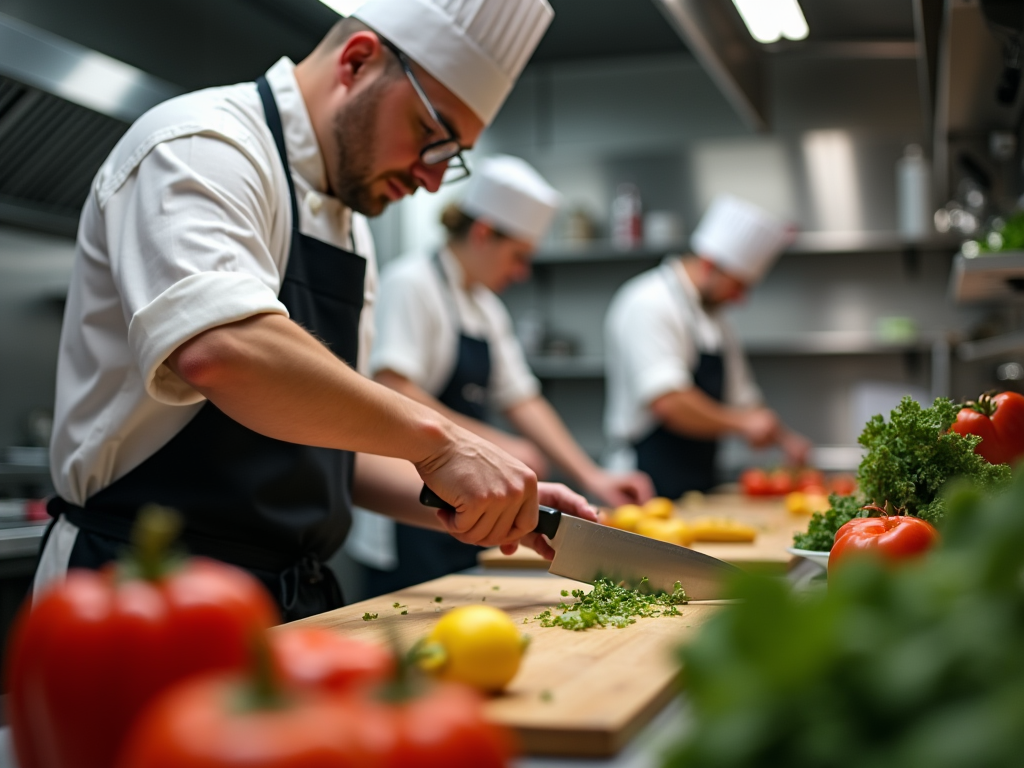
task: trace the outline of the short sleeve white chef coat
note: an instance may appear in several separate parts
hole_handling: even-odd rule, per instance
[[[488,397],[492,406],[501,412],[540,393],[540,384],[528,367],[505,306],[493,292],[481,286],[463,287],[463,270],[453,254],[445,247],[439,255],[442,270],[438,270],[433,254],[423,253],[408,254],[387,265],[382,273],[376,317],[376,339],[370,362],[371,373],[389,369],[407,378],[432,395],[437,397],[447,384],[455,367],[460,333],[487,340],[492,364]]]
[[[761,394],[752,377],[749,366],[735,333],[720,312],[706,312],[698,293],[678,257],[669,257],[661,265],[626,282],[613,297],[605,320],[605,339],[607,390],[605,428],[617,467],[632,466],[629,446],[649,434],[658,425],[649,405],[664,394],[693,387],[693,374],[702,352],[719,353],[723,356],[725,379],[724,403],[734,406],[754,406],[761,403]]]
[[[190,93],[161,104],[142,116],[121,139],[96,176],[81,216],[74,268],[60,344],[51,467],[56,490],[75,506],[127,473],[167,443],[194,415],[205,399],[173,373],[164,362],[179,345],[204,330],[261,313],[288,313],[277,297],[286,268],[292,222],[287,183],[254,82]],[[360,321],[359,370],[367,371],[377,274],[372,238],[366,220],[328,195],[323,158],[289,59],[281,59],[266,74],[281,114],[287,151],[299,203],[300,229],[304,234],[359,253],[367,259],[364,309]]]

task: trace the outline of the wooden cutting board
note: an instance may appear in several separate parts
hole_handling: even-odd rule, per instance
[[[559,591],[581,587],[579,582],[546,575],[524,576],[453,575],[286,625],[314,625],[336,629],[354,637],[384,643],[392,631],[406,647],[425,635],[443,612],[460,605],[485,603],[506,610],[532,640],[519,672],[506,691],[487,702],[488,717],[515,730],[526,755],[607,756],[615,753],[674,696],[679,669],[673,650],[695,634],[698,628],[722,606],[708,603],[680,607],[682,616],[641,619],[626,628],[593,629],[580,632],[541,627],[533,617],[563,600]],[[363,621],[364,613],[378,614],[377,620]]]
[[[787,551],[794,533],[805,531],[809,517],[801,515],[794,515],[786,510],[781,499],[753,499],[737,494],[706,495],[700,503],[676,507],[675,516],[685,520],[705,516],[727,517],[752,526],[759,532],[755,541],[742,543],[695,542],[691,548],[733,564],[746,570],[771,573],[784,573],[795,559]],[[505,556],[496,548],[480,551],[478,561],[484,568],[503,569],[546,569],[549,563],[531,550],[522,546],[514,555]]]

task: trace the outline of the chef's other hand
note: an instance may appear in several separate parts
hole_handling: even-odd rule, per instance
[[[626,473],[613,473],[605,471],[599,471],[589,478],[585,490],[594,498],[611,507],[616,507],[628,504],[643,504],[654,496],[654,489],[652,481],[646,473],[638,471]]]
[[[449,439],[445,448],[415,465],[420,477],[439,496],[455,507],[456,512],[438,511],[438,516],[448,532],[461,542],[483,546],[493,546],[517,541],[536,527],[538,518],[537,480],[535,475],[528,467],[493,444],[456,425],[448,423]]]
[[[802,466],[807,465],[813,444],[804,436],[784,428],[780,432],[778,440],[778,445],[783,451],[789,463],[798,466]]]
[[[558,509],[562,512],[594,522],[598,520],[596,511],[587,501],[584,497],[574,492],[563,484],[542,482],[537,487],[540,504]],[[531,531],[519,540],[511,543],[502,544],[501,551],[507,555],[514,554],[519,544],[523,544],[533,549],[548,560],[554,558],[554,551],[542,535]]]
[[[761,448],[775,443],[779,437],[780,423],[774,412],[766,408],[751,408],[743,413],[740,423],[740,432],[752,447]]]

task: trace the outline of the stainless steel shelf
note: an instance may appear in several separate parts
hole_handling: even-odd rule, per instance
[[[1024,302],[1024,251],[1006,251],[1001,253],[985,254],[970,258],[961,253],[955,257],[951,271],[950,294],[957,303],[990,302]]]
[[[932,352],[936,340],[922,337],[907,341],[889,342],[880,340],[870,334],[858,332],[825,331],[801,333],[781,339],[749,339],[744,342],[744,348],[749,356],[814,356],[903,354],[913,352]],[[528,358],[528,363],[536,376],[541,379],[574,379],[603,378],[605,374],[605,359],[600,356],[536,356]]]
[[[937,235],[921,240],[908,240],[895,232],[878,231],[874,232],[801,232],[785,252],[795,254],[829,254],[902,252],[908,250],[953,252],[960,247],[960,239]],[[669,254],[684,254],[690,250],[687,242],[654,248],[643,246],[633,249],[622,249],[607,241],[587,241],[578,243],[559,243],[537,253],[534,258],[534,265],[580,264],[599,262],[657,261]]]

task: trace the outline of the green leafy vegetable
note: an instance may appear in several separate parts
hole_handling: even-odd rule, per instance
[[[1024,556],[1024,476],[1007,493],[995,498],[972,489],[947,497],[943,543],[919,561],[894,570],[873,559],[855,562],[830,575],[828,589],[796,594],[779,581],[746,575],[734,595],[742,599],[714,616],[681,654],[689,717],[679,742],[666,758],[666,768],[802,768],[1007,767],[1019,765],[1024,751]]]
[[[992,491],[1006,487],[1011,476],[1008,465],[992,465],[973,451],[980,438],[948,432],[961,407],[947,398],[937,398],[931,407],[923,408],[910,397],[905,397],[887,420],[878,414],[869,419],[858,441],[867,451],[858,468],[859,496],[848,497],[830,496],[831,510],[812,515],[807,532],[794,536],[794,545],[805,550],[830,551],[836,531],[850,519],[869,515],[860,508],[868,504],[883,506],[886,501],[934,524],[940,523],[944,515],[944,502],[939,493],[948,481],[957,478],[968,480],[981,491]]]
[[[579,631],[597,626],[622,628],[634,623],[637,617],[644,618],[658,616],[681,615],[677,606],[689,602],[685,592],[678,581],[671,595],[664,592],[645,594],[644,590],[647,580],[645,576],[638,589],[630,589],[606,579],[598,579],[592,590],[575,589],[570,592],[562,590],[562,596],[570,595],[576,600],[569,604],[562,602],[555,610],[549,609],[535,617],[543,627],[560,627],[568,630]]]

